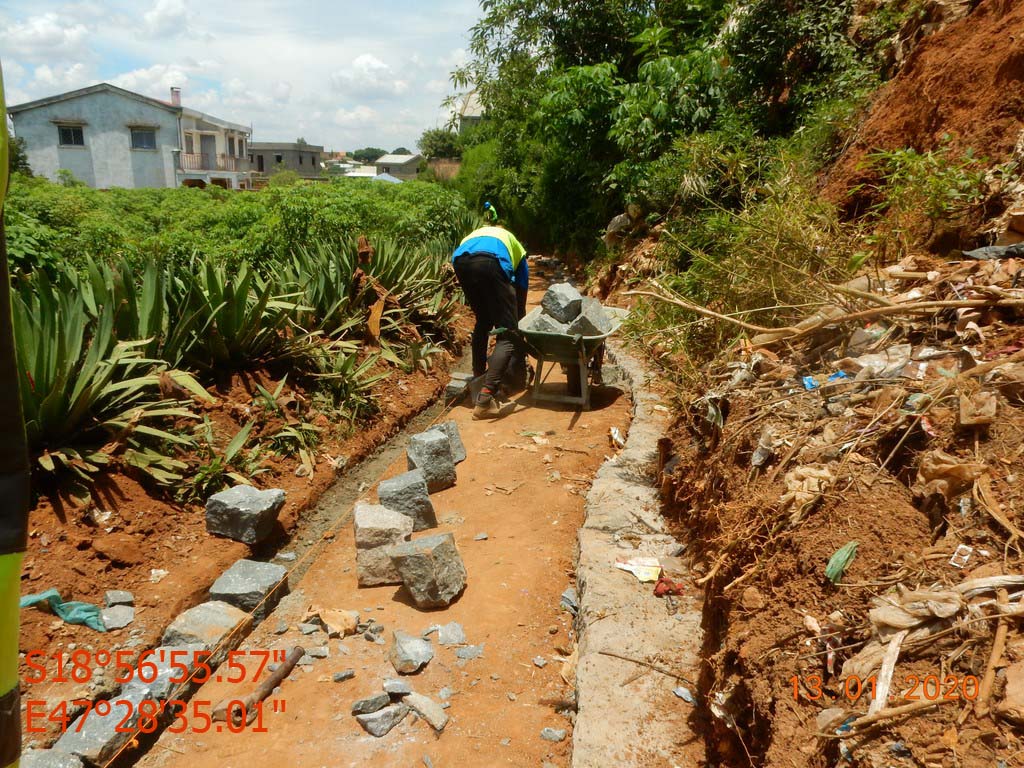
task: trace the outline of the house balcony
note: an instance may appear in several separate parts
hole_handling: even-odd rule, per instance
[[[180,153],[180,166],[182,171],[191,172],[223,171],[234,172],[249,172],[250,164],[247,158],[234,157],[226,154],[198,153]]]

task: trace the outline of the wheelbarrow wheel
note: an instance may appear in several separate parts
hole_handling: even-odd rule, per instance
[[[579,366],[575,364],[569,364],[566,371],[568,394],[573,397],[579,397],[582,393],[580,370]]]

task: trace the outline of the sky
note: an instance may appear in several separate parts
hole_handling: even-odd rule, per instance
[[[366,146],[413,148],[424,129],[443,125],[448,118],[440,103],[451,92],[450,71],[465,60],[468,32],[479,16],[478,0],[301,0],[247,0],[230,4],[216,0],[155,0],[145,3],[116,0],[61,2],[54,0],[3,0],[0,4],[0,54],[8,106],[105,81],[165,101],[172,86],[182,87],[182,105],[253,127],[252,141],[294,141],[299,136],[328,150],[351,150]]]

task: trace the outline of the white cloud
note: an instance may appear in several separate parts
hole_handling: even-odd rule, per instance
[[[156,64],[149,67],[133,70],[114,77],[108,81],[113,84],[123,88],[156,98],[165,99],[169,98],[169,91],[171,87],[187,88],[190,82],[189,71],[194,71],[194,68],[171,64]]]
[[[335,90],[342,93],[364,95],[402,95],[408,90],[409,84],[407,80],[396,77],[391,66],[372,54],[366,53],[356,57],[347,68],[336,70],[330,77],[330,83]]]
[[[450,89],[446,82],[451,69],[465,55],[466,33],[479,15],[478,0],[447,0],[430,4],[399,0],[386,4],[346,4],[344,25],[325,22],[337,17],[337,4],[328,0],[307,0],[300,15],[286,0],[257,0],[245,5],[184,0],[151,0],[146,5],[122,0],[0,0],[0,43],[9,103],[18,103],[104,80],[164,100],[171,86],[182,87],[182,104],[235,122],[253,125],[255,141],[293,140],[298,135],[330,149],[353,149],[360,146],[412,147],[423,129],[445,119],[439,104]]]
[[[44,64],[35,68],[30,85],[31,90],[40,90],[52,92],[58,92],[76,89],[89,84],[93,79],[87,71],[83,63],[79,62],[66,67],[53,67]]]
[[[370,122],[376,120],[378,116],[377,112],[373,109],[365,105],[361,105],[349,110],[343,109],[339,109],[334,113],[333,120],[336,125],[344,127],[350,127]]]
[[[86,25],[55,13],[49,12],[43,14],[29,17],[23,21],[5,25],[4,29],[0,32],[0,48],[4,53],[5,59],[32,61],[51,61],[84,54],[89,33],[89,29]]]
[[[440,65],[450,71],[465,64],[468,60],[468,56],[467,51],[463,48],[459,48],[449,51],[447,55],[441,57],[438,62]]]
[[[156,4],[144,14],[143,18],[147,32],[154,37],[173,37],[188,32],[189,12],[184,0],[157,0]]]

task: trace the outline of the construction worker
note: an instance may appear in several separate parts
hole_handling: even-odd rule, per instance
[[[3,499],[0,509],[0,768],[18,765],[21,748],[20,707],[18,674],[19,654],[19,602],[21,564],[27,541],[27,523],[29,504],[29,468],[15,357],[7,259],[4,244],[2,208],[7,188],[9,143],[6,120],[0,120],[0,392],[4,393],[5,406],[0,412],[0,495]],[[0,116],[6,116],[2,76],[0,71]]]
[[[497,209],[487,201],[484,205],[485,215],[492,225],[477,229],[464,238],[452,256],[453,268],[476,320],[472,338],[472,360],[474,377],[485,377],[473,410],[473,419],[497,418],[503,415],[498,403],[499,391],[506,374],[515,369],[525,370],[516,341],[517,322],[525,308],[528,285],[528,269],[525,249],[513,234],[500,225]],[[498,329],[494,348],[488,360],[487,355],[488,338],[493,329]]]

